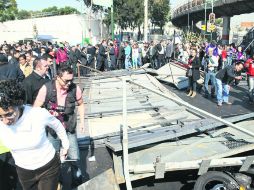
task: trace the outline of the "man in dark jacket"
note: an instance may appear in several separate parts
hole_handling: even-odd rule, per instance
[[[107,54],[106,49],[107,45],[106,40],[103,40],[99,48],[99,50],[97,58],[97,66],[96,66],[97,68],[95,69],[102,71],[107,70],[108,67],[106,66],[108,66],[107,61]]]
[[[240,80],[242,79],[242,76],[237,76],[237,73],[241,72],[241,71],[243,68],[244,67],[242,62],[239,62],[234,65],[229,65],[227,66],[223,69],[219,71],[216,75],[216,86],[217,86],[216,90],[218,106],[222,106],[222,103],[225,103],[229,105],[232,104],[232,103],[228,101],[229,97],[229,94],[230,86],[229,86],[235,79]]]
[[[23,81],[23,85],[26,93],[26,104],[31,104],[32,106],[36,98],[40,88],[46,83],[51,80],[46,78],[46,75],[48,71],[49,66],[47,62],[45,60],[37,58],[38,59],[35,59],[33,63],[34,71]]]
[[[25,77],[18,64],[14,64],[8,63],[8,59],[6,55],[2,53],[0,53],[0,80],[15,79],[19,80],[17,81],[22,81]]]
[[[119,51],[117,59],[117,68],[119,69],[123,69],[124,67],[125,53],[124,47],[124,43],[122,41],[121,44],[119,48]]]

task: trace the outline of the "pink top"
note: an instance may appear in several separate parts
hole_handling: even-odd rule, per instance
[[[56,53],[56,62],[57,64],[68,61],[67,51],[65,47],[65,49],[59,48]]]

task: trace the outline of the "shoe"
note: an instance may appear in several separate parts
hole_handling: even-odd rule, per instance
[[[206,94],[205,93],[204,98],[209,98],[209,96],[210,95]]]
[[[188,94],[187,95],[187,96],[191,96],[193,92],[191,89]]]
[[[222,106],[222,103],[218,103],[217,106]]]
[[[222,102],[228,105],[232,105],[232,103],[230,102]]]
[[[193,98],[196,96],[196,92],[194,90],[192,94],[190,97]]]

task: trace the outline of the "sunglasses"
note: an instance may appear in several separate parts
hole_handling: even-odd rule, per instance
[[[73,83],[73,79],[67,80],[65,80],[60,77],[59,77],[62,81],[64,84],[72,84]]]

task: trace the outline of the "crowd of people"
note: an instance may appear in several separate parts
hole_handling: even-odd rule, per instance
[[[70,60],[74,58],[69,54],[63,54],[66,50],[62,44],[60,44],[57,51],[53,51],[53,44],[43,45],[38,43],[30,44],[17,44],[11,45],[6,43],[1,46],[0,59],[0,189],[16,189],[18,186],[25,190],[36,189],[45,190],[43,189],[56,190],[60,181],[64,184],[66,189],[72,189],[72,181],[68,182],[64,181],[60,176],[60,158],[73,160],[71,164],[75,170],[81,183],[83,179],[81,173],[80,157],[77,139],[77,111],[80,117],[80,122],[79,129],[84,133],[84,107],[82,91],[80,87],[73,82],[76,70],[73,64],[70,64]],[[73,52],[70,48],[68,51]]]
[[[242,78],[241,74],[244,70],[246,72],[249,90],[249,97],[250,101],[253,101],[253,78],[254,74],[253,65],[253,61],[254,59],[252,50],[250,47],[247,51],[243,51],[243,47],[240,46],[236,47],[233,43],[229,45],[220,45],[213,41],[210,43],[195,44],[189,43],[181,44],[177,44],[175,51],[176,59],[180,60],[179,61],[188,65],[188,67],[186,75],[189,79],[189,85],[188,92],[187,96],[194,98],[196,96],[197,86],[202,84],[204,93],[204,97],[209,98],[216,98],[218,106],[222,106],[223,103],[228,105],[232,104],[229,99],[230,86],[237,85]],[[201,73],[204,78],[204,81],[201,80]]]
[[[15,189],[17,183],[13,182],[18,177],[23,189],[50,189],[55,190],[59,181],[60,155],[75,160],[75,165],[80,169],[80,159],[77,141],[77,111],[80,116],[80,130],[84,133],[84,106],[81,88],[73,82],[75,76],[89,76],[91,68],[101,71],[107,71],[121,69],[136,69],[147,63],[154,69],[159,69],[173,58],[187,65],[187,76],[189,80],[188,96],[194,98],[197,93],[197,87],[203,82],[205,98],[217,98],[217,105],[230,104],[229,97],[230,85],[242,79],[241,71],[246,68],[248,79],[250,100],[253,100],[254,74],[253,53],[243,51],[242,47],[235,47],[234,44],[222,46],[215,42],[199,44],[187,43],[174,45],[171,40],[152,41],[141,45],[133,40],[119,43],[119,41],[103,40],[100,44],[81,47],[80,44],[71,45],[67,42],[55,43],[32,42],[21,44],[10,44],[6,42],[0,46],[0,189]],[[200,81],[201,73],[204,77],[204,81]]]

